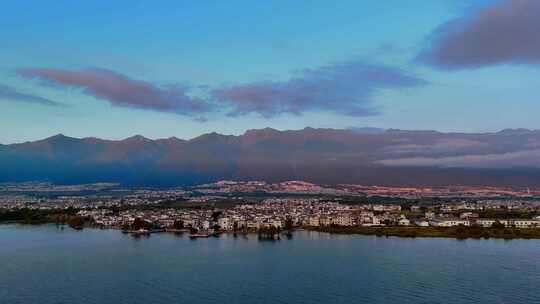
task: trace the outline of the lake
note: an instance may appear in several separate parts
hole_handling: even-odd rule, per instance
[[[36,226],[0,225],[0,303],[56,303],[83,304],[100,303],[379,303],[540,303],[540,240],[462,240],[438,238],[405,238],[331,234],[303,231],[295,232],[292,240],[258,242],[256,235],[242,236],[223,235],[217,238],[191,240],[187,237],[170,234],[154,234],[149,237],[135,238],[113,230],[86,229],[82,231],[59,229],[54,225]]]

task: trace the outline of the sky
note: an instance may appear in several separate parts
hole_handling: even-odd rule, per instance
[[[0,142],[6,144],[39,139],[60,133],[70,136],[121,139],[137,134],[152,138],[178,137],[188,139],[204,133],[242,134],[245,130],[268,127],[279,129],[368,127],[469,132],[489,132],[509,128],[539,129],[540,93],[540,0],[434,0],[252,1],[30,1],[4,2],[0,17]]]

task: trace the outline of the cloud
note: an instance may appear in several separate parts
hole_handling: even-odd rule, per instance
[[[213,91],[212,95],[216,100],[230,104],[232,108],[231,115],[241,115],[251,113],[258,113],[265,117],[270,117],[285,113],[300,114],[307,111],[325,110],[353,116],[368,116],[376,113],[371,104],[372,98],[379,90],[389,88],[405,88],[412,87],[422,84],[423,80],[407,74],[396,68],[366,64],[361,62],[349,62],[320,68],[303,70],[299,75],[287,81],[279,82],[275,81],[257,82],[222,88]]]
[[[186,92],[188,88],[177,86],[158,86],[145,81],[131,79],[121,74],[109,70],[96,68],[76,71],[68,70],[45,68],[33,68],[31,69],[21,69],[17,70],[18,74],[24,77],[41,79],[62,86],[80,88],[85,93],[92,96],[109,101],[113,106],[118,106],[165,112],[171,112],[184,115],[195,116],[210,110],[209,105],[204,100],[188,96]]]
[[[404,144],[389,146],[384,149],[386,153],[393,154],[412,154],[416,153],[429,154],[444,154],[460,152],[465,152],[472,149],[489,148],[489,144],[479,141],[460,138],[447,138],[445,139],[439,139],[434,142],[432,142],[425,144]]]
[[[45,105],[50,106],[61,106],[61,104],[56,102],[49,99],[34,95],[20,92],[13,88],[5,85],[0,84],[0,99],[5,99],[15,101]]]
[[[433,166],[451,168],[451,167],[462,168],[504,168],[517,167],[540,168],[540,150],[524,150],[497,154],[474,154],[457,156],[441,157],[414,157],[378,160],[377,163],[389,166],[422,167],[429,167]]]
[[[540,1],[534,0],[502,0],[491,6],[476,11],[470,14],[451,20],[437,28],[431,35],[427,47],[418,55],[417,60],[427,63],[442,69],[475,68],[490,65],[506,63],[529,64],[540,64]]]

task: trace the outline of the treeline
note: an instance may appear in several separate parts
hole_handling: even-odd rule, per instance
[[[258,239],[261,240],[275,240],[280,239],[280,237],[281,229],[273,226],[268,227],[260,228],[259,228],[257,232],[258,234]]]
[[[141,218],[137,218],[130,224],[126,223],[121,227],[123,231],[128,231],[147,230],[151,230],[156,228],[153,223],[146,221]]]
[[[414,237],[447,237],[461,239],[473,238],[477,239],[482,238],[492,238],[515,239],[519,238],[530,239],[540,239],[540,229],[536,228],[521,228],[505,227],[502,224],[498,225],[496,224],[491,227],[471,226],[443,227],[401,227],[397,226],[391,227],[364,227],[360,226],[350,227],[332,226],[315,228],[316,231],[343,234],[357,234],[383,236]]]
[[[288,239],[292,238],[293,224],[292,220],[290,219],[286,219],[285,222],[283,229],[280,227],[271,226],[267,227],[262,227],[257,230],[258,238],[260,240],[277,240],[281,239],[281,234],[283,233]]]
[[[72,217],[78,211],[69,209],[58,211],[60,210],[45,210],[23,209],[17,210],[10,210],[0,211],[0,222],[16,222],[24,224],[33,224],[56,223],[66,223],[70,217]]]
[[[20,209],[18,210],[0,211],[0,223],[7,223],[12,222],[30,225],[36,225],[52,223],[59,224],[66,224],[75,229],[82,229],[89,219],[76,215],[77,210],[73,209],[59,210],[46,210],[24,209]]]
[[[338,196],[334,198],[329,200],[334,202],[339,203],[350,205],[375,204],[382,205],[400,205],[403,209],[408,210],[411,206],[416,205],[420,205],[425,207],[439,204],[444,203],[449,203],[461,201],[461,200],[454,198],[443,198],[435,197],[415,198],[392,197],[384,196],[374,195],[372,196]]]
[[[509,210],[505,208],[501,209],[491,209],[480,211],[477,212],[481,218],[485,218],[506,219],[529,219],[534,216],[536,216],[539,214],[537,212],[517,211]]]

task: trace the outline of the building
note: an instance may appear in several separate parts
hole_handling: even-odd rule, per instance
[[[415,224],[420,227],[427,227],[429,226],[429,222],[426,220],[418,220],[420,221],[416,221]]]
[[[321,216],[319,220],[320,222],[320,226],[329,226],[333,224],[333,221],[331,217],[327,216]]]
[[[403,217],[398,220],[398,225],[401,226],[409,226],[410,224],[410,220],[404,217]]]
[[[309,217],[308,224],[310,226],[315,227],[319,227],[320,225],[320,217],[316,215],[317,216],[313,216]]]
[[[523,228],[535,228],[540,227],[540,220],[530,219],[516,219],[512,220],[508,220],[507,226],[508,224],[510,227]]]
[[[431,226],[444,227],[453,227],[461,225],[466,226],[470,226],[470,221],[465,219],[450,218],[448,219],[439,219],[431,220],[430,223]]]
[[[218,224],[220,228],[220,229],[225,230],[232,230],[233,228],[233,221],[228,217],[222,217],[218,219]]]
[[[476,213],[470,212],[463,212],[465,213],[461,213],[460,216],[461,219],[470,219],[477,218],[480,216]]]
[[[337,225],[342,226],[352,226],[355,224],[352,216],[350,215],[352,214],[343,213],[341,214],[340,214],[334,219],[334,223]]]

